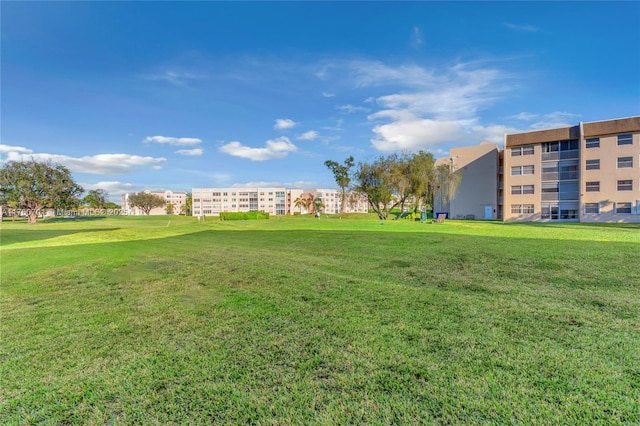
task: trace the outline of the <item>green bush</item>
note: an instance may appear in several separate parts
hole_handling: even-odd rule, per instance
[[[256,220],[269,219],[269,213],[258,211],[253,211],[249,212],[220,212],[220,220]]]

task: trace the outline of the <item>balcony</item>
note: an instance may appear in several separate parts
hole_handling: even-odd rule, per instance
[[[563,151],[543,152],[541,157],[542,161],[556,160],[571,159],[575,159],[579,158],[579,150],[566,150],[568,151]]]
[[[568,172],[543,172],[541,176],[541,180],[544,181],[567,180],[575,180],[579,179],[579,171],[570,171]]]

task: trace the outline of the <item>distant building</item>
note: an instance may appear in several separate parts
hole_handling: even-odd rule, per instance
[[[192,188],[192,215],[197,216],[217,216],[222,212],[238,212],[261,211],[277,216],[299,214],[306,214],[314,211],[313,206],[308,206],[303,201],[311,197],[322,200],[323,205],[322,212],[328,214],[339,213],[341,204],[340,197],[340,191],[323,189],[317,189],[305,192],[301,189],[289,189],[282,187],[263,188],[253,187],[238,188],[233,187],[225,188]],[[366,198],[352,196],[347,201],[347,212],[367,212]]]
[[[186,192],[176,192],[168,190],[166,191],[156,191],[146,190],[143,192],[152,194],[161,198],[165,201],[165,206],[152,209],[150,215],[167,215],[167,204],[173,204],[173,214],[180,214],[186,206],[187,194]],[[121,214],[126,215],[144,215],[145,213],[138,208],[130,204],[129,197],[133,193],[126,193],[121,196]]]

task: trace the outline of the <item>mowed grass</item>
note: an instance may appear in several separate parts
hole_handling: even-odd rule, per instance
[[[5,424],[358,424],[631,424],[640,422],[640,225],[506,224],[495,222],[457,221],[434,224],[346,216],[342,219],[297,217],[247,222],[198,222],[192,218],[134,217],[64,220],[34,225],[6,222],[1,225],[1,350],[0,423]]]

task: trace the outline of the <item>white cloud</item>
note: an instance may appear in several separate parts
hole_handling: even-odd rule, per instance
[[[540,31],[540,29],[534,26],[530,25],[525,25],[509,23],[504,23],[505,26],[511,29],[519,31],[531,32],[535,32]]]
[[[491,68],[473,67],[467,64],[460,64],[441,70],[429,70],[413,65],[390,67],[380,62],[351,62],[351,68],[354,73],[356,86],[371,86],[382,85],[390,81],[394,81],[395,92],[377,98],[375,104],[383,108],[367,116],[374,123],[372,144],[377,150],[386,151],[432,149],[439,144],[446,143],[466,144],[475,143],[485,140],[496,143],[502,143],[505,126],[494,125],[486,126],[480,123],[479,113],[498,100],[509,89],[503,82],[506,78],[501,71]]]
[[[537,117],[539,115],[538,114],[523,112],[520,113],[510,117],[512,118],[520,120],[527,121],[531,120]]]
[[[281,130],[289,129],[295,127],[298,123],[290,119],[276,119],[274,127],[274,129]]]
[[[193,149],[184,149],[175,151],[175,153],[180,155],[187,156],[200,156],[203,154],[204,150],[201,148],[197,148]]]
[[[519,131],[518,129],[500,125],[482,126],[477,119],[459,120],[447,120],[423,118],[407,113],[398,113],[392,123],[374,126],[373,131],[375,136],[371,141],[373,146],[380,151],[412,151],[423,149],[432,148],[440,144],[447,143],[461,144],[478,143],[483,140],[493,143],[502,144],[505,133],[514,133]]]
[[[413,30],[411,37],[411,45],[415,48],[419,48],[423,43],[423,38],[419,27],[415,26]]]
[[[322,92],[322,96],[326,98],[331,98],[336,96],[335,94],[327,92]]]
[[[109,175],[128,174],[133,172],[135,168],[148,166],[159,170],[166,159],[161,157],[147,157],[125,154],[100,154],[91,156],[77,157],[72,157],[64,155],[41,153],[31,153],[27,154],[13,151],[7,153],[6,161],[28,161],[32,159],[36,161],[40,161],[44,162],[48,161],[66,166],[70,171],[80,173]]]
[[[344,112],[348,114],[350,114],[358,112],[368,112],[371,110],[368,108],[359,106],[355,106],[350,104],[345,105],[337,106],[336,109],[337,109]]]
[[[230,186],[236,188],[260,188],[279,187],[303,189],[314,189],[318,187],[317,182],[305,181],[294,181],[290,182],[272,181],[250,181],[252,182],[240,183],[236,183]]]
[[[200,75],[189,72],[180,71],[172,70],[161,72],[159,73],[149,74],[142,77],[152,81],[165,81],[172,84],[176,86],[183,86],[187,85],[190,80],[194,80],[204,78]]]
[[[297,137],[298,140],[309,140],[307,141],[315,140],[319,135],[317,131],[311,130],[312,131],[308,131],[302,134]]]
[[[33,150],[23,147],[6,145],[4,144],[0,144],[0,153],[17,153],[28,154],[33,152]]]
[[[379,61],[358,60],[356,61],[350,61],[347,65],[355,81],[356,87],[366,87],[386,85],[394,83],[419,87],[433,86],[437,84],[438,80],[433,72],[416,65],[403,65],[395,68],[386,65]]]
[[[576,125],[575,121],[579,118],[579,114],[575,114],[566,112],[562,112],[556,111],[557,112],[548,113],[543,115],[543,119],[530,125],[530,129],[535,130],[541,130],[555,128],[568,127]]]
[[[127,193],[138,192],[144,189],[143,187],[129,183],[125,183],[117,181],[102,181],[94,184],[80,183],[80,184],[85,190],[85,191],[101,189],[105,190],[109,195],[109,199],[113,196],[121,195]]]
[[[195,145],[199,144],[203,141],[198,138],[178,137],[156,136],[148,136],[142,141],[146,143],[155,142],[161,144],[165,144],[182,146],[189,145]]]
[[[297,147],[286,137],[281,137],[274,140],[268,140],[265,144],[265,148],[254,148],[242,145],[240,142],[235,141],[221,146],[219,149],[222,152],[230,155],[249,159],[253,161],[262,161],[286,157],[288,153],[297,151]]]

